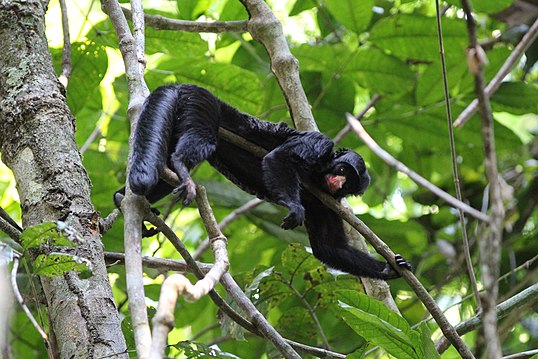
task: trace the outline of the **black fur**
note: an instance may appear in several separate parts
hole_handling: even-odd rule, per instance
[[[300,181],[309,181],[339,200],[348,194],[361,195],[369,184],[370,179],[361,155],[349,150],[333,151],[334,143],[321,133],[298,131],[285,125],[262,121],[252,116],[240,112],[217,98],[208,90],[192,85],[170,85],[157,88],[147,99],[143,107],[134,136],[134,147],[129,179],[129,183],[134,193],[146,196],[151,204],[175,190],[187,204],[194,198],[195,190],[189,171],[206,158],[212,166],[245,191],[289,209],[289,214],[283,219],[282,228],[289,229],[305,223],[314,255],[329,266],[355,275],[383,279],[398,278],[398,273],[388,264],[377,260],[349,245],[345,236],[341,218],[312,195],[301,188]],[[219,137],[218,132],[220,126],[266,149],[268,153],[262,159]],[[182,183],[178,188],[174,189],[159,178],[165,164],[176,172]],[[330,190],[325,175],[345,175],[345,182],[341,188]],[[412,268],[403,258],[399,257],[401,266]]]

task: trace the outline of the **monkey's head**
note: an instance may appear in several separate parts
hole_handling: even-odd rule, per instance
[[[348,149],[342,149],[334,152],[334,157],[327,171],[324,176],[326,188],[330,194],[337,198],[341,198],[350,195],[362,195],[370,183],[370,178],[363,159],[360,155],[353,151]]]

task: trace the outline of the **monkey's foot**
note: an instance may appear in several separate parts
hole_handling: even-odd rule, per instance
[[[144,238],[148,238],[154,236],[160,232],[161,231],[156,228],[149,228],[142,224],[142,237]]]
[[[411,271],[413,271],[413,267],[411,263],[410,263],[399,254],[396,254],[395,256],[395,260],[398,265],[398,266],[403,267]]]
[[[177,196],[178,200],[183,200],[183,204],[186,206],[192,202],[196,196],[196,185],[190,176],[184,180],[180,185],[173,190],[173,193]]]
[[[401,276],[388,262],[382,272],[382,276],[381,278],[386,280],[400,278]],[[405,268],[411,271],[413,270],[413,266],[399,254],[395,254],[395,260],[398,266],[401,267]]]

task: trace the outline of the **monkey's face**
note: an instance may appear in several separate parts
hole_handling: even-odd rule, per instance
[[[362,157],[356,153],[348,149],[344,149],[335,153],[335,156],[328,171],[324,176],[326,190],[336,198],[341,198],[351,194],[358,195],[363,194],[370,182],[370,177],[367,171]]]

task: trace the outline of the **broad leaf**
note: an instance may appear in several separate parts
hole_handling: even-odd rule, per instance
[[[91,265],[90,261],[84,258],[63,253],[54,253],[46,255],[44,254],[38,256],[33,263],[34,271],[36,275],[52,277],[57,277],[73,270],[82,273],[83,273],[86,277],[91,270]]]
[[[401,316],[387,308],[384,304],[363,294],[347,290],[338,292],[338,296],[340,301],[341,312],[346,323],[356,332],[370,342],[381,347],[390,354],[400,359],[424,359],[424,353],[420,343],[420,338],[418,333],[412,330],[408,323]]]
[[[44,222],[44,223],[27,228],[21,233],[20,238],[22,246],[27,249],[32,248],[39,247],[40,245],[47,244],[54,246],[64,246],[71,247],[75,246],[75,243],[67,238],[67,236],[58,231],[64,229],[58,227],[58,223],[54,222]]]
[[[431,61],[439,58],[439,51],[436,20],[434,17],[428,17],[415,15],[400,14],[382,19],[373,26],[369,39],[373,43],[378,46],[405,60],[422,61]],[[444,18],[442,19],[445,53],[449,56],[453,55],[461,58],[468,42],[465,24],[463,20],[456,20]]]
[[[363,0],[359,1],[353,0],[326,0],[325,3],[327,7],[335,18],[343,25],[350,30],[356,33],[360,33],[365,30],[370,21],[373,13],[372,9],[374,5],[374,0]]]

